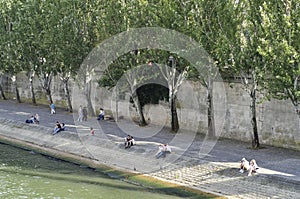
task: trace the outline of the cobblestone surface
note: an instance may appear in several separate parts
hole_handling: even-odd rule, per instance
[[[175,135],[163,128],[152,136],[144,136],[157,129],[154,125],[142,128],[131,128],[130,124],[125,121],[115,122],[103,121],[99,123],[93,118],[89,118],[87,122],[80,123],[73,119],[73,115],[67,113],[62,109],[58,109],[55,115],[49,114],[49,108],[45,106],[33,106],[25,103],[20,104],[10,101],[0,101],[0,134],[5,135],[11,128],[20,129],[20,132],[10,132],[8,136],[14,136],[24,140],[29,139],[42,145],[93,158],[105,164],[144,174],[163,180],[231,198],[287,198],[300,199],[300,152],[286,149],[267,146],[259,150],[251,150],[248,143],[224,139],[219,139],[207,156],[199,156],[199,152],[206,143],[204,137],[200,135],[194,136],[188,132],[184,132],[184,140],[193,140],[186,146],[182,139],[176,140]],[[246,173],[239,173],[238,162],[243,156],[249,159],[256,158],[260,168],[255,175],[248,177]],[[154,158],[158,143],[170,143],[173,152],[165,158],[158,160]],[[123,148],[122,141],[128,131],[135,135],[137,145],[127,150]],[[56,121],[66,122],[68,132],[63,132],[54,136],[50,133]],[[40,115],[41,121],[39,126],[23,124],[25,120],[31,115],[36,113]],[[95,127],[96,136],[90,136],[89,127]],[[25,132],[34,130],[29,137],[20,134],[21,130]],[[127,125],[127,131],[122,130],[121,125]]]

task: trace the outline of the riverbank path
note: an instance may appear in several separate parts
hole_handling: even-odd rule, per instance
[[[37,113],[40,117],[40,127],[44,127],[51,130],[54,126],[56,121],[63,122],[67,124],[67,130],[79,136],[92,157],[96,159],[102,159],[110,166],[118,166],[130,171],[137,172],[166,181],[189,187],[229,198],[260,198],[287,198],[300,199],[300,151],[297,151],[264,145],[262,149],[254,150],[250,148],[251,143],[248,143],[226,139],[210,140],[203,135],[195,134],[185,131],[179,133],[178,135],[170,132],[169,129],[151,124],[145,127],[139,127],[127,120],[113,121],[97,121],[96,118],[90,118],[86,121],[82,122],[77,121],[77,115],[68,113],[63,109],[58,108],[55,114],[50,114],[50,107],[41,105],[35,106],[24,103],[19,104],[13,101],[8,101],[0,100],[0,118],[7,120],[19,122],[23,122],[31,116]],[[239,172],[239,162],[243,157],[256,160],[260,168],[257,173],[252,176],[248,176]],[[172,150],[172,154],[167,154],[167,158],[156,159],[154,156],[160,143],[169,143]],[[123,139],[128,134],[133,135],[136,140],[137,144],[129,149],[124,149],[123,144]],[[99,141],[91,138],[90,131],[90,127],[95,128],[95,137]],[[65,132],[60,132],[57,136],[62,136]]]

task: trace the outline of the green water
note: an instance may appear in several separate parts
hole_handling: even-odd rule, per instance
[[[103,198],[107,199],[128,198],[132,199],[139,198],[149,198],[153,199],[160,198],[183,198],[181,197],[172,195],[166,193],[125,182],[119,179],[113,179],[103,173],[90,168],[82,167],[78,165],[59,160],[30,151],[24,150],[0,143],[0,198],[7,199],[13,198],[14,199],[35,198],[44,199],[48,198],[63,199],[68,198],[73,199],[78,198],[82,199]]]

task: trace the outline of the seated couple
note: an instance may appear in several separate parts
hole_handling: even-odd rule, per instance
[[[30,118],[25,121],[27,123],[39,124],[39,116],[37,113],[34,117],[33,114]]]
[[[166,157],[166,153],[171,153],[171,149],[169,145],[167,144],[160,144],[159,147],[158,151],[155,156],[157,159],[161,157]]]
[[[130,135],[128,135],[125,139],[125,144],[124,142],[125,146],[125,149],[129,148],[135,144],[135,142],[134,138]]]
[[[256,170],[260,168],[258,166],[255,159],[252,159],[250,162],[244,158],[239,162],[241,163],[240,166],[240,172],[243,173],[245,172],[243,171],[248,171],[248,176],[249,176],[253,175],[251,174],[257,171]]]
[[[66,124],[62,123],[61,124],[57,121],[53,131],[53,135],[54,135],[60,132],[60,131],[64,131],[65,129],[65,125]]]

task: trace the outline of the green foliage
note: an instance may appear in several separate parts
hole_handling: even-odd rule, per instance
[[[239,76],[251,81],[246,83],[260,84],[260,88],[268,90],[268,98],[291,99],[294,105],[298,105],[300,97],[299,84],[300,72],[299,66],[300,28],[300,2],[296,0],[279,1],[275,0],[240,0],[234,1],[212,0],[193,0],[189,1],[173,0],[147,0],[127,1],[119,0],[113,1],[69,0],[55,1],[30,0],[26,1],[16,0],[0,1],[0,71],[11,75],[15,75],[22,71],[34,72],[38,75],[58,74],[63,78],[75,77],[83,60],[94,47],[102,41],[114,35],[132,28],[147,27],[162,27],[175,30],[183,33],[198,41],[214,60],[224,78]],[[168,52],[157,49],[136,49],[121,56],[111,64],[99,81],[99,86],[113,88],[125,72],[141,65],[146,64],[150,61],[154,63],[167,64],[170,55],[175,56],[177,72],[182,72],[189,64],[186,60],[177,56],[175,52]],[[189,67],[187,77],[192,80],[199,81],[200,74],[194,67]],[[157,74],[153,74],[153,78],[157,78]]]
[[[98,82],[100,87],[106,87],[111,88],[115,86],[118,81],[127,71],[129,72],[136,67],[145,67],[146,65],[150,68],[155,66],[155,64],[169,65],[169,56],[173,56],[176,61],[176,69],[179,73],[185,69],[189,64],[186,60],[180,57],[173,53],[168,52],[163,50],[155,49],[142,49],[138,50],[132,51],[121,56],[111,64],[108,67],[104,72],[104,75],[100,78]],[[159,78],[160,74],[157,73],[158,71],[152,75],[152,78]],[[145,76],[150,75],[145,71]],[[141,80],[146,81],[141,76]]]
[[[298,106],[300,98],[300,84],[299,80],[300,76],[299,62],[300,42],[300,25],[299,21],[300,15],[300,1],[288,1],[284,2],[280,1],[271,1],[269,2],[264,2],[261,7],[262,24],[263,24],[265,35],[260,40],[259,52],[263,57],[267,63],[268,69],[266,75],[268,76],[267,87],[270,95],[278,99],[290,99],[295,106]],[[273,12],[275,8],[277,12]]]

